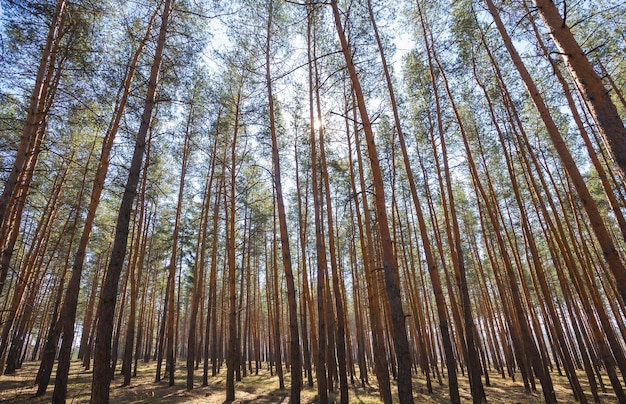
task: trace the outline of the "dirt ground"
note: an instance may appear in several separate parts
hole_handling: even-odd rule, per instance
[[[121,387],[121,377],[117,376],[111,385],[111,402],[128,404],[137,403],[225,403],[225,370],[216,376],[209,378],[209,386],[201,387],[201,369],[196,372],[195,388],[188,392],[185,387],[186,370],[181,362],[176,372],[176,385],[170,388],[166,382],[154,383],[155,363],[141,364],[138,370],[138,377],[133,379],[130,386]],[[289,377],[287,373],[285,382],[288,389],[280,390],[277,376],[272,376],[265,366],[257,375],[248,375],[240,382],[236,383],[236,403],[288,403]],[[54,382],[53,378],[45,396],[34,398],[36,388],[33,384],[39,362],[27,363],[13,375],[0,375],[0,403],[50,403]],[[489,403],[543,403],[541,391],[530,394],[525,393],[521,380],[504,379],[494,373],[490,376],[491,386],[485,388]],[[89,403],[90,394],[91,372],[82,370],[79,361],[74,361],[71,367],[68,385],[67,403]],[[416,377],[413,383],[415,403],[448,403],[449,399],[446,384],[439,385],[437,381],[433,380],[433,394],[427,394],[424,377]],[[373,404],[381,402],[375,385],[363,387],[356,384],[349,389],[349,399],[351,403]],[[558,402],[569,403],[575,402],[566,378],[555,373],[553,377]],[[302,391],[301,399],[302,403],[316,403],[316,387],[305,387]],[[459,375],[461,397],[463,402],[472,402],[467,379]],[[605,404],[617,402],[613,393],[600,393],[601,402]],[[584,381],[584,375],[580,375],[584,390],[589,391]],[[330,400],[339,402],[336,394],[330,394]],[[610,392],[610,385],[606,379],[605,384]],[[588,401],[593,400],[589,392]]]

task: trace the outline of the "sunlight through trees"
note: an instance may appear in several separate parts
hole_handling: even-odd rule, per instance
[[[382,403],[417,403],[429,396],[439,401],[484,403],[517,383],[527,397],[540,396],[543,401],[626,402],[626,129],[626,23],[626,5],[618,1],[486,0],[326,1],[103,0],[0,0],[0,179],[0,387],[17,374],[30,382],[17,397],[64,403],[77,397],[69,374],[79,368],[86,372],[91,403],[104,403],[147,379],[170,390],[183,385],[189,396],[218,386],[227,402],[239,401],[249,385],[267,376],[281,393],[263,402],[355,402],[360,389],[370,388]]]

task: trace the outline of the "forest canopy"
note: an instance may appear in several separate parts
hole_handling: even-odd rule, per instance
[[[0,373],[0,381],[36,363],[29,393],[60,404],[68,399],[68,374],[77,366],[89,373],[91,403],[109,403],[114,378],[131,387],[140,367],[150,363],[154,383],[181,384],[189,391],[214,384],[221,371],[226,402],[235,401],[248,376],[267,368],[292,403],[307,401],[301,394],[310,388],[316,402],[356,402],[354,386],[372,386],[380,402],[412,403],[444,384],[448,402],[486,402],[501,379],[518,381],[529,398],[536,393],[546,404],[564,400],[626,402],[626,181],[626,6],[622,1],[509,0],[411,1],[161,0],[0,0]],[[567,395],[554,382],[565,375]]]

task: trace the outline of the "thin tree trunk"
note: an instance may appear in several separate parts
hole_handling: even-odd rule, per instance
[[[211,261],[209,274],[207,310],[206,331],[205,358],[203,376],[203,386],[208,385],[208,361],[210,356],[212,363],[212,376],[216,375],[217,366],[216,365],[217,347],[216,343],[217,315],[217,261],[218,237],[217,228],[219,221],[220,204],[222,199],[219,193],[225,192],[224,183],[225,178],[223,168],[221,171],[219,184],[213,206],[213,219],[212,223],[213,235],[211,250]]]
[[[347,379],[346,356],[345,313],[340,286],[338,265],[337,260],[337,250],[335,246],[335,242],[333,214],[333,209],[331,201],[329,175],[325,148],[324,129],[322,125],[321,107],[319,96],[319,85],[316,85],[317,111],[317,122],[321,123],[317,127],[320,155],[320,174],[322,182],[323,192],[325,197],[328,232],[328,254],[330,255],[332,284],[336,314],[336,351],[338,366],[340,389],[340,403],[348,403],[348,384]],[[315,64],[315,71],[316,83],[318,83],[317,64]],[[312,121],[311,126],[315,126]]]
[[[311,327],[311,340],[309,341],[307,322],[310,317],[307,317],[307,310],[311,310],[310,299],[307,259],[306,247],[307,243],[306,231],[308,223],[306,218],[308,217],[308,179],[305,183],[305,194],[303,199],[301,190],[300,179],[298,143],[300,139],[296,139],[294,146],[295,151],[294,155],[297,199],[299,229],[300,251],[300,270],[302,274],[302,282],[301,286],[302,294],[302,298],[300,299],[301,307],[300,311],[302,327],[302,341],[304,361],[303,367],[307,377],[307,383],[309,387],[313,387],[313,381],[311,359],[311,351],[308,344],[314,345],[317,341],[315,327]]]
[[[292,266],[292,260],[282,187],[280,160],[277,136],[275,125],[274,98],[272,91],[271,64],[271,36],[273,4],[270,0],[268,13],[266,51],[266,80],[268,96],[270,133],[272,145],[272,155],[273,177],[278,213],[282,257],[282,261],[287,289],[287,301],[289,320],[291,380],[290,403],[299,403],[302,380],[302,369],[297,313],[297,306],[295,284]]]
[[[178,241],[179,237],[186,172],[188,163],[190,138],[189,125],[193,109],[191,106],[185,135],[182,156],[182,163],[179,182],[177,204],[174,223],[172,243],[172,248],[169,265],[168,284],[169,293],[167,301],[166,349],[166,370],[169,386],[175,385],[175,343],[176,339],[175,330],[175,317],[175,308],[181,305],[175,305],[175,286],[176,272],[178,260]]]
[[[316,45],[316,36],[314,32],[314,15],[317,10],[314,5],[309,3],[307,13],[307,50],[309,66],[309,106],[311,154],[312,169],[311,173],[312,183],[312,191],[314,206],[315,240],[317,256],[317,297],[318,319],[318,348],[316,360],[316,372],[318,396],[321,404],[328,401],[328,384],[326,368],[327,331],[325,301],[324,297],[326,288],[325,282],[326,264],[326,254],[321,225],[321,199],[319,194],[317,156],[314,122],[314,82],[314,69]]]
[[[284,379],[282,359],[282,341],[280,321],[282,316],[281,309],[279,302],[279,298],[280,292],[278,278],[278,253],[277,255],[278,245],[276,227],[276,212],[274,208],[273,216],[272,237],[271,262],[269,257],[268,258],[272,272],[271,280],[272,284],[272,290],[273,308],[272,313],[274,319],[270,322],[273,334],[272,342],[273,350],[273,358],[274,364],[279,381],[279,389],[284,389]]]
[[[199,308],[204,291],[205,261],[205,256],[208,228],[208,224],[216,162],[216,153],[217,141],[215,141],[212,151],[211,158],[211,165],[205,188],[201,212],[194,270],[193,276],[194,280],[191,301],[191,311],[189,325],[189,332],[187,344],[187,379],[186,384],[188,391],[194,388],[194,363],[197,343],[196,339],[197,329],[197,320]],[[204,376],[208,367],[208,336],[206,337],[204,350],[205,368]],[[198,329],[202,329],[201,325]]]
[[[130,273],[130,283],[131,287],[130,296],[130,310],[128,318],[123,355],[122,368],[121,372],[124,377],[123,386],[128,386],[131,380],[132,372],[133,346],[135,338],[137,303],[143,271],[147,246],[147,239],[150,222],[145,220],[146,212],[145,196],[146,192],[148,168],[146,163],[141,182],[140,199],[137,211],[139,217],[136,229],[136,241],[134,246],[131,245],[132,258],[127,269]],[[147,146],[146,157],[146,161],[150,162],[150,150],[151,138]]]
[[[237,311],[236,288],[236,242],[235,238],[236,208],[236,148],[239,129],[240,107],[243,83],[241,81],[238,85],[234,108],[235,106],[230,166],[229,203],[225,207],[227,228],[226,235],[227,260],[228,270],[227,282],[228,310],[228,339],[226,359],[227,363],[226,394],[226,401],[231,402],[235,400],[235,368],[237,364]]]

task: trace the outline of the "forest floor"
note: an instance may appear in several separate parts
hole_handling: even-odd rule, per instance
[[[190,391],[186,391],[184,363],[180,362],[176,375],[176,386],[169,387],[166,380],[154,384],[155,362],[139,365],[138,378],[133,378],[130,386],[121,387],[121,377],[117,376],[111,385],[110,398],[112,403],[207,403],[216,404],[225,402],[225,370],[216,376],[209,379],[209,386],[201,387],[201,369],[196,372],[195,385],[199,386]],[[287,403],[289,392],[289,373],[285,377],[286,389],[280,391],[277,376],[272,376],[265,366],[257,375],[248,375],[240,382],[236,382],[236,403]],[[49,403],[55,382],[53,378],[45,396],[34,398],[36,388],[33,384],[38,368],[39,362],[28,362],[12,376],[0,375],[0,403]],[[514,382],[509,378],[504,379],[493,373],[491,377],[491,387],[485,387],[487,398],[490,403],[542,403],[543,399],[540,391],[529,394],[525,393],[521,380]],[[68,384],[68,403],[88,403],[90,396],[91,372],[83,370],[79,361],[72,361]],[[446,384],[440,385],[433,379],[433,394],[427,394],[425,381],[423,377],[413,379],[415,403],[448,403],[449,398]],[[363,387],[359,383],[349,389],[349,401],[353,403],[372,404],[381,402],[375,385]],[[575,402],[566,377],[554,373],[553,379],[558,402],[571,403]],[[463,402],[472,402],[467,379],[459,374],[460,393]],[[315,403],[317,396],[316,388],[304,387],[301,394],[301,403]],[[601,402],[605,404],[618,402],[612,393],[600,393]],[[585,376],[581,374],[581,382],[587,393],[589,388],[584,382]],[[335,393],[328,398],[339,402]],[[605,379],[605,384],[610,392],[610,383]],[[589,393],[588,400],[594,400]]]

